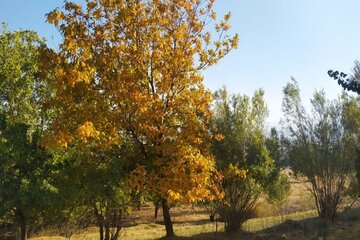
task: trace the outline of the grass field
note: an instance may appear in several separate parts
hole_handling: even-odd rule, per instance
[[[196,221],[188,221],[178,222],[173,225],[176,233],[177,237],[173,239],[197,239],[201,240],[220,239],[228,240],[239,239],[259,240],[266,239],[318,239],[319,229],[321,225],[320,221],[315,217],[316,213],[313,211],[301,212],[288,215],[273,217],[268,217],[252,219],[245,223],[244,227],[244,231],[233,235],[228,235],[223,232],[223,224],[218,222],[218,228],[216,233],[216,223],[212,223],[207,220],[207,216],[203,215],[203,220],[200,216]],[[344,240],[351,239],[360,239],[360,209],[353,209],[339,217],[336,223],[327,226],[327,230],[326,239],[333,240],[340,239]],[[165,234],[164,227],[161,223],[146,223],[124,228],[121,233],[121,239],[131,240],[142,239],[164,239]],[[33,238],[30,240],[98,240],[97,228],[90,228],[80,234],[76,234],[69,238],[54,236],[46,236]]]
[[[318,239],[319,233],[324,226],[317,217],[317,213],[314,209],[312,200],[306,189],[306,185],[293,181],[292,186],[291,194],[281,210],[277,209],[266,202],[265,199],[261,200],[258,205],[258,217],[248,220],[243,226],[242,231],[236,234],[230,235],[224,233],[224,227],[223,223],[218,223],[210,222],[208,213],[205,208],[198,206],[183,206],[174,208],[171,212],[175,233],[177,237],[173,239],[202,239],[206,240],[215,239],[222,239],[226,240],[239,239],[259,240],[286,239]],[[162,239],[165,237],[165,230],[161,221],[162,217],[161,213],[159,214],[158,221],[154,222],[153,215],[154,209],[151,204],[145,204],[140,210],[136,210],[128,217],[122,230],[120,239],[131,240]],[[360,239],[360,208],[354,208],[343,214],[340,214],[335,223],[326,226],[326,238],[331,240],[340,239],[344,240],[349,239]],[[92,227],[75,234],[68,238],[47,235],[31,238],[31,240],[98,240],[98,232],[96,227]]]

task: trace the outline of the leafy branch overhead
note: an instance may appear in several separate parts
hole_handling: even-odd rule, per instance
[[[353,75],[346,74],[342,72],[331,70],[328,71],[328,75],[335,80],[337,80],[338,83],[344,90],[349,91],[356,92],[354,93],[360,94],[360,63],[357,61],[355,61],[355,66],[353,69]]]

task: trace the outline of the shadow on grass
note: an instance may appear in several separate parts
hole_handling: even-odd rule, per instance
[[[198,226],[208,224],[210,223],[210,220],[203,219],[201,220],[194,220],[186,221],[186,223],[188,223],[194,226]],[[173,224],[182,224],[185,222],[183,221],[179,221],[175,220],[171,222],[173,222]],[[162,221],[157,222],[163,224],[163,221]]]
[[[350,210],[345,213],[339,213],[334,223],[327,223],[317,217],[308,218],[303,220],[287,220],[282,223],[259,231],[249,232],[241,231],[233,234],[229,234],[222,232],[215,233],[215,232],[197,234],[189,237],[178,236],[171,238],[159,238],[158,240],[172,239],[173,240],[188,240],[192,239],[207,240],[233,240],[237,239],[242,240],[281,240],[288,239],[311,240],[318,240],[321,236],[323,240],[328,238],[335,239],[360,239],[360,213],[360,208],[356,208]],[[191,222],[191,225],[198,225],[207,224],[208,221],[203,220],[196,222]]]
[[[318,226],[319,222],[317,218],[312,218],[314,219],[310,219],[299,221],[288,220],[278,225],[273,226],[260,231],[253,232],[249,232],[241,231],[237,233],[229,233],[219,232],[215,234],[214,232],[210,233],[205,233],[194,235],[190,237],[186,237],[178,236],[171,238],[159,238],[158,240],[172,239],[173,240],[188,240],[192,239],[201,240],[261,240],[273,240],[296,239],[317,239],[316,236],[318,235],[316,229],[312,226]]]
[[[156,239],[159,240],[169,240],[167,239],[174,240],[195,240],[193,239],[200,240],[233,240],[237,239],[244,240],[251,239],[255,239],[256,235],[254,233],[242,232],[235,233],[231,234],[227,234],[223,232],[221,232],[216,234],[214,233],[206,233],[198,234],[190,237],[181,236],[177,236],[170,238],[164,237]]]

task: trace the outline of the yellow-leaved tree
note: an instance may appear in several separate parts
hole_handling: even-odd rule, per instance
[[[238,44],[238,36],[229,37],[226,33],[229,28],[230,13],[225,15],[222,20],[216,22],[216,15],[213,10],[214,0],[88,0],[83,7],[67,0],[63,11],[56,9],[47,15],[48,21],[57,27],[64,37],[58,51],[43,49],[41,67],[52,73],[52,84],[56,90],[54,97],[48,104],[58,112],[46,141],[47,145],[65,146],[74,141],[86,144],[90,143],[102,148],[117,144],[126,138],[136,142],[142,153],[137,162],[137,167],[132,171],[128,182],[133,188],[149,190],[161,197],[167,236],[174,236],[169,210],[172,202],[192,202],[217,197],[221,194],[215,186],[218,176],[207,143],[210,136],[206,128],[211,116],[209,105],[211,101],[211,93],[204,88],[201,72],[206,68],[215,64]]]

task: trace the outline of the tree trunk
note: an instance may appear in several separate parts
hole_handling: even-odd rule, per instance
[[[99,236],[100,234],[99,238],[100,240],[104,240],[104,219],[101,213],[100,214],[97,208],[96,204],[94,204],[94,213],[96,217],[99,229]]]
[[[232,211],[229,209],[231,211],[227,211],[227,215],[225,219],[225,232],[232,232],[230,233],[238,232],[240,228],[240,222],[236,211]]]
[[[108,223],[106,221],[105,226],[105,236],[104,240],[110,240],[110,227]]]
[[[111,240],[118,240],[120,233],[121,227],[119,224],[116,228],[116,232],[115,233],[112,237]]]
[[[157,220],[158,212],[160,203],[158,201],[154,201],[155,210],[154,215],[155,222]]]
[[[27,229],[25,216],[23,214],[21,210],[17,209],[16,208],[15,215],[15,222],[14,220],[16,232],[16,240],[26,240],[27,238]]]
[[[173,229],[173,226],[170,215],[170,208],[167,203],[165,199],[162,199],[161,202],[163,211],[164,225],[165,223],[166,233],[166,237],[171,237],[175,236]]]
[[[104,240],[104,231],[102,222],[99,226],[99,231],[100,237],[99,235],[100,239],[100,240]]]
[[[320,206],[320,212],[319,216],[326,221],[330,222],[334,222],[335,221],[336,213],[337,212],[336,209],[337,204],[335,204],[331,198],[333,197],[329,197],[325,200],[321,199],[319,204]]]

